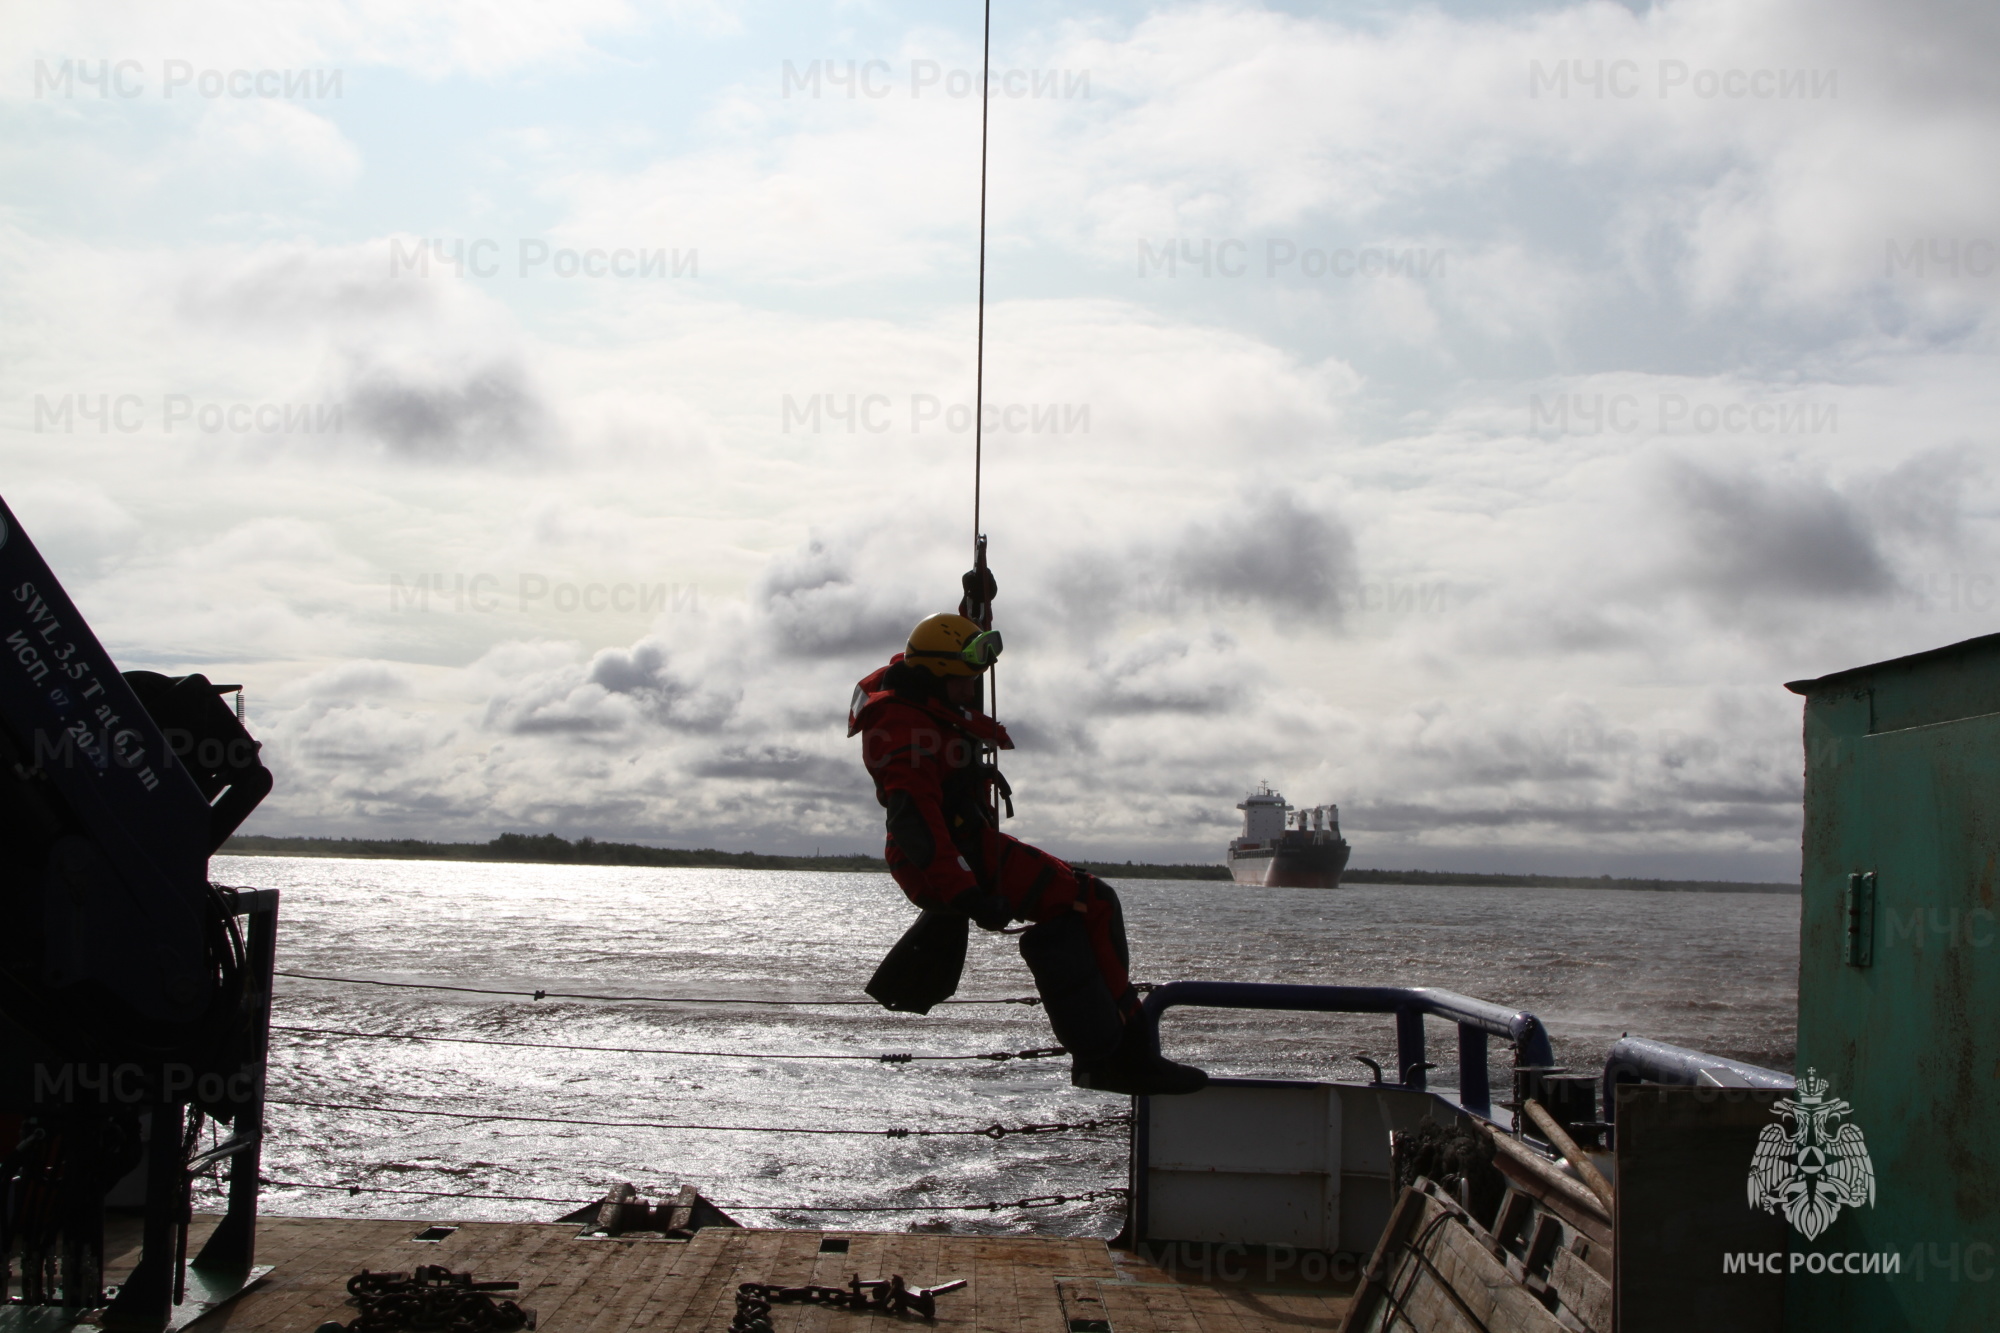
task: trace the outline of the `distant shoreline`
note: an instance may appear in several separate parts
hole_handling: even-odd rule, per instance
[[[1344,872],[1342,883],[1441,885],[1481,887],[1538,887],[1580,889],[1611,889],[1662,892],[1697,892],[1799,894],[1802,887],[1796,883],[1595,877],[1380,870],[1361,869]]]
[[[885,874],[886,863],[868,855],[794,856],[703,849],[681,850],[582,838],[572,842],[553,834],[531,835],[505,833],[487,843],[444,843],[413,839],[387,840],[236,835],[223,845],[219,854],[419,860],[483,861],[500,863],[796,870]],[[1341,876],[1345,884],[1399,884],[1422,886],[1611,889],[1663,892],[1800,893],[1798,884],[1721,881],[1353,869]],[[1079,861],[1073,863],[1107,879],[1161,879],[1229,882],[1231,873],[1222,865],[1173,865]]]

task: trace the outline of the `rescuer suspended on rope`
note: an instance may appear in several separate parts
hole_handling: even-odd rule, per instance
[[[1129,955],[1121,906],[1113,888],[1100,879],[997,829],[995,795],[1011,806],[1011,791],[992,758],[1014,745],[1001,725],[981,709],[983,679],[1001,651],[1001,636],[964,614],[937,614],[917,624],[904,650],[857,684],[849,717],[849,734],[863,737],[863,759],[888,818],[885,856],[892,876],[922,912],[870,981],[867,991],[889,1008],[924,1013],[954,992],[963,966],[969,923],[1000,931],[1017,919],[1031,922],[1019,941],[1058,1040],[1070,1051],[1075,1086],[1138,1095],[1193,1092],[1208,1082],[1203,1071],[1159,1057],[1141,1037],[1139,998],[1128,977]],[[966,576],[966,610],[991,608],[992,575],[979,567]]]

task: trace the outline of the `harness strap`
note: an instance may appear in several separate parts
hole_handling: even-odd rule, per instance
[[[1044,894],[1053,879],[1054,867],[1045,864],[1030,885],[1016,909],[1017,915],[1032,920]]]
[[[1011,798],[1012,792],[1010,784],[995,764],[986,764],[982,766],[987,779],[1000,796],[1005,806],[1006,818],[1015,818],[1015,813]]]

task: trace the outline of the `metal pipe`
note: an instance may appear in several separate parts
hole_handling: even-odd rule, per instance
[[[1426,1070],[1432,1066],[1425,1060],[1426,1042],[1422,1011],[1412,1007],[1402,1007],[1394,1010],[1398,1048],[1398,1080],[1403,1086],[1420,1091],[1427,1088]]]
[[[1589,1187],[1601,1199],[1608,1212],[1615,1206],[1613,1189],[1585,1152],[1539,1102],[1531,1098],[1523,1102],[1523,1110]]]
[[[1718,1086],[1734,1086],[1791,1091],[1796,1085],[1792,1075],[1650,1039],[1626,1037],[1614,1043],[1607,1057],[1602,1082],[1603,1118],[1615,1123],[1616,1087],[1623,1083],[1648,1082],[1681,1086],[1698,1085],[1705,1081]]]
[[[1460,1104],[1467,1109],[1484,1114],[1490,1112],[1490,1086],[1488,1070],[1488,1032],[1476,1027],[1461,1024],[1458,1028],[1458,1040]]]
[[[1602,1215],[1605,1223],[1615,1221],[1601,1199],[1575,1179],[1564,1173],[1534,1149],[1505,1132],[1493,1129],[1488,1135],[1498,1155],[1508,1157],[1537,1181],[1558,1192],[1572,1205],[1592,1215]]]
[[[1144,1038],[1150,1051],[1159,1052],[1158,1023],[1161,1013],[1176,1005],[1228,1008],[1395,1014],[1397,1029],[1399,1078],[1406,1087],[1423,1091],[1425,1059],[1424,1017],[1435,1016],[1458,1024],[1461,1106],[1483,1114],[1491,1107],[1485,1064],[1487,1036],[1505,1036],[1513,1046],[1515,1064],[1552,1065],[1553,1055],[1546,1029],[1534,1014],[1435,988],[1211,982],[1175,982],[1157,988],[1146,1000],[1138,1021],[1145,1023]]]
[[[258,1147],[261,1142],[261,1135],[253,1133],[235,1135],[215,1147],[193,1157],[187,1163],[185,1169],[191,1177],[198,1175],[208,1166],[216,1162]]]
[[[248,1099],[238,1105],[231,1144],[240,1144],[230,1155],[227,1209],[194,1261],[196,1269],[247,1274],[255,1261],[255,1242],[265,1102],[264,1079],[269,1049],[269,1022],[273,988],[279,891],[274,889],[242,889],[229,894],[233,912],[247,917],[245,970],[246,1000],[254,1014],[249,1043],[242,1053],[247,1067],[256,1074]]]

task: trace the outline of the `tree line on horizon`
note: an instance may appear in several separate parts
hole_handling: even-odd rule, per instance
[[[782,869],[887,873],[884,860],[864,853],[799,855],[665,848],[580,837],[572,841],[554,833],[530,834],[504,832],[485,843],[457,843],[410,839],[370,839],[236,835],[219,850],[224,854],[330,856],[389,859],[422,859],[679,868]],[[1712,892],[1799,892],[1798,884],[1719,881],[1373,869],[1346,870],[1342,883],[1399,884],[1416,886],[1543,887]],[[1117,863],[1079,860],[1072,863],[1106,879],[1131,878],[1229,881],[1230,871],[1220,864]]]

